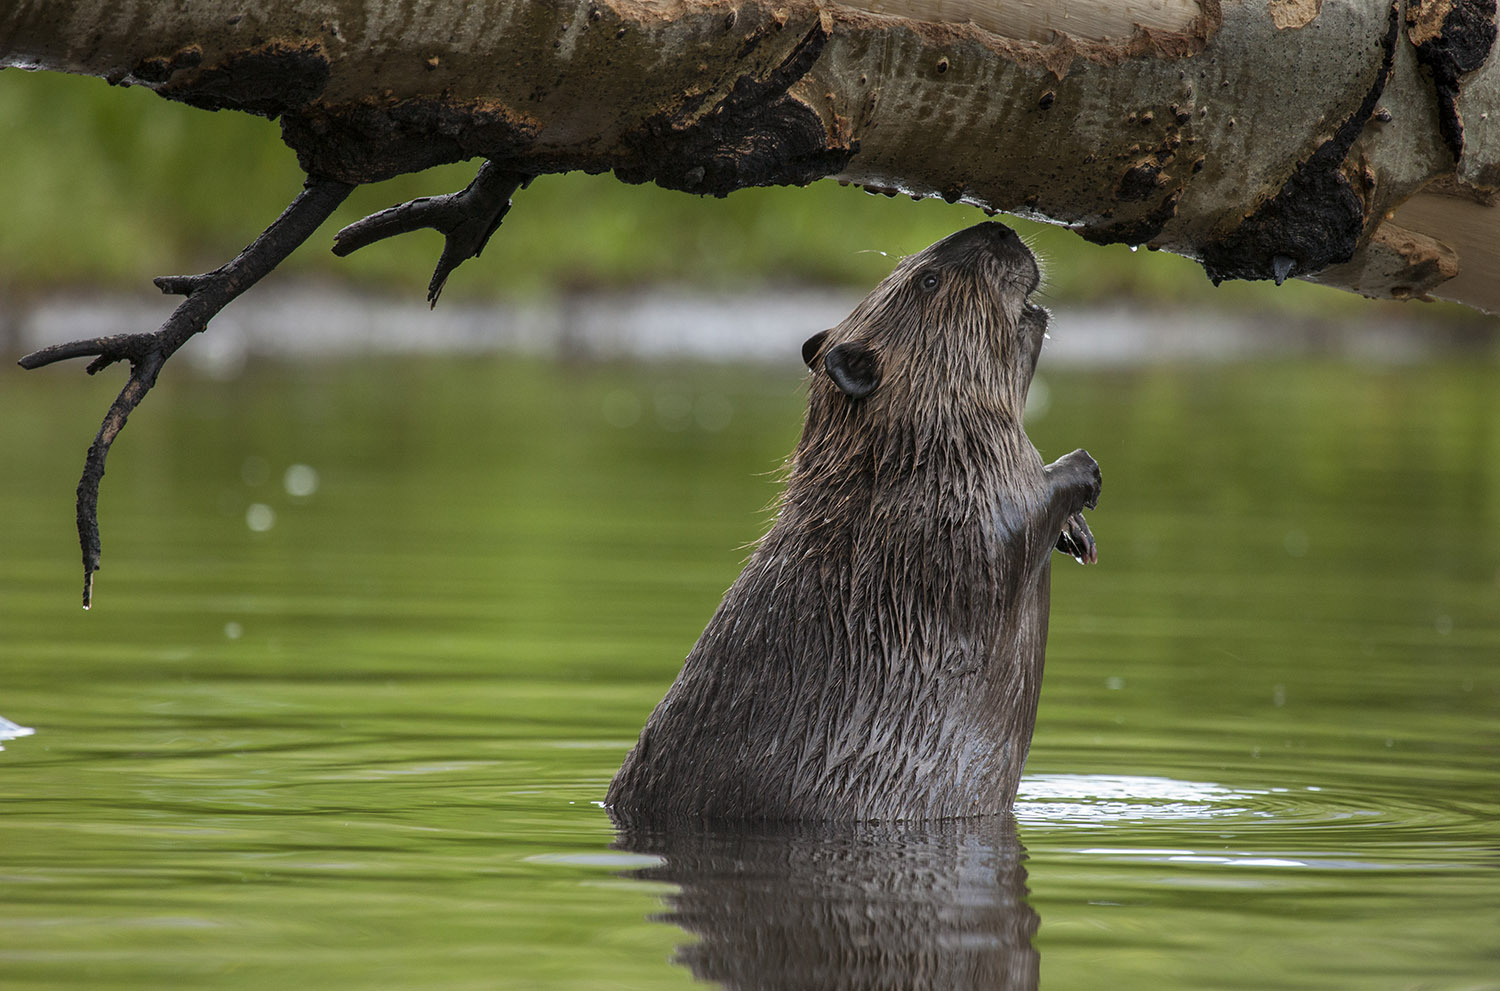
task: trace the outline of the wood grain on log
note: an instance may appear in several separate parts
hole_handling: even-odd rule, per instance
[[[471,157],[526,175],[582,169],[705,195],[834,176],[876,189],[957,200],[1067,225],[1094,242],[1148,244],[1200,260],[1213,279],[1301,276],[1375,296],[1449,298],[1494,311],[1495,255],[1471,233],[1493,228],[1491,199],[1500,179],[1494,0],[1323,3],[1319,0],[1134,0],[1127,4],[1090,0],[861,0],[848,4],[758,0],[450,0],[412,6],[333,0],[124,5],[98,0],[18,0],[0,15],[0,63],[98,75],[198,106],[275,116],[307,172],[355,184]],[[1440,211],[1427,198],[1452,194]]]

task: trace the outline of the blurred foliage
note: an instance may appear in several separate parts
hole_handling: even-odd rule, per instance
[[[0,237],[0,291],[8,294],[85,283],[122,288],[146,286],[151,276],[213,268],[262,229],[295,194],[303,175],[274,122],[232,112],[208,113],[161,99],[146,90],[112,88],[99,79],[5,69],[0,77],[0,182],[11,194],[5,236]],[[481,260],[463,267],[448,286],[452,298],[672,282],[730,290],[790,282],[869,286],[888,272],[893,260],[984,217],[971,206],[875,196],[825,180],[807,188],[748,189],[721,200],[619,182],[611,176],[542,176],[526,191]],[[1013,220],[1047,265],[1047,297],[1059,302],[1131,299],[1159,305],[1226,306],[1334,315],[1394,311],[1405,319],[1459,312],[1456,308],[1377,303],[1312,284],[1235,283],[1214,289],[1196,263],[1163,253],[1091,245],[1062,228]],[[287,262],[287,270],[420,296],[441,246],[436,233],[416,233],[339,260],[328,251],[333,224]],[[402,200],[464,187],[476,166],[462,162],[358,189],[334,217],[337,226]]]

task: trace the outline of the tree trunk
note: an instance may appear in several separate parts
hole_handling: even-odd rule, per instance
[[[1244,0],[864,0],[836,5],[794,0],[443,0],[420,4],[380,4],[354,0],[230,0],[121,4],[108,0],[13,0],[0,15],[0,63],[97,75],[199,106],[277,116],[308,174],[353,184],[478,156],[516,175],[613,170],[621,179],[718,196],[749,185],[804,184],[826,175],[882,190],[957,200],[1068,225],[1090,241],[1148,244],[1196,258],[1212,279],[1305,277],[1379,297],[1437,296],[1500,312],[1495,191],[1500,184],[1500,71],[1493,56],[1496,0]]]

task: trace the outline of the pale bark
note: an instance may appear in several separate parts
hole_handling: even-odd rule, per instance
[[[797,0],[438,0],[417,4],[358,0],[196,0],[191,4],[109,0],[13,0],[0,15],[0,63],[102,75],[197,105],[281,116],[285,138],[310,174],[356,184],[453,160],[484,157],[519,175],[583,169],[705,194],[833,176],[873,188],[955,199],[1069,225],[1094,242],[1147,243],[1199,259],[1213,279],[1302,276],[1376,296],[1438,296],[1500,311],[1494,194],[1500,183],[1494,0],[1348,0],[1130,0],[863,0],[841,5]]]

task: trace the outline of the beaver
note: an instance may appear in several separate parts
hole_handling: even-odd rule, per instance
[[[907,258],[839,324],[808,339],[802,355],[812,371],[806,419],[773,525],[754,550],[611,783],[605,804],[622,813],[732,820],[846,820],[939,819],[1003,813],[1011,808],[1033,730],[1042,673],[1050,600],[1050,554],[1057,548],[1085,562],[1097,561],[1097,545],[1081,512],[1096,506],[1102,484],[1098,464],[1081,448],[1046,466],[1023,430],[1022,414],[1049,317],[1028,298],[1040,281],[1039,265],[1021,239],[1003,223],[987,222],[956,233]]]

